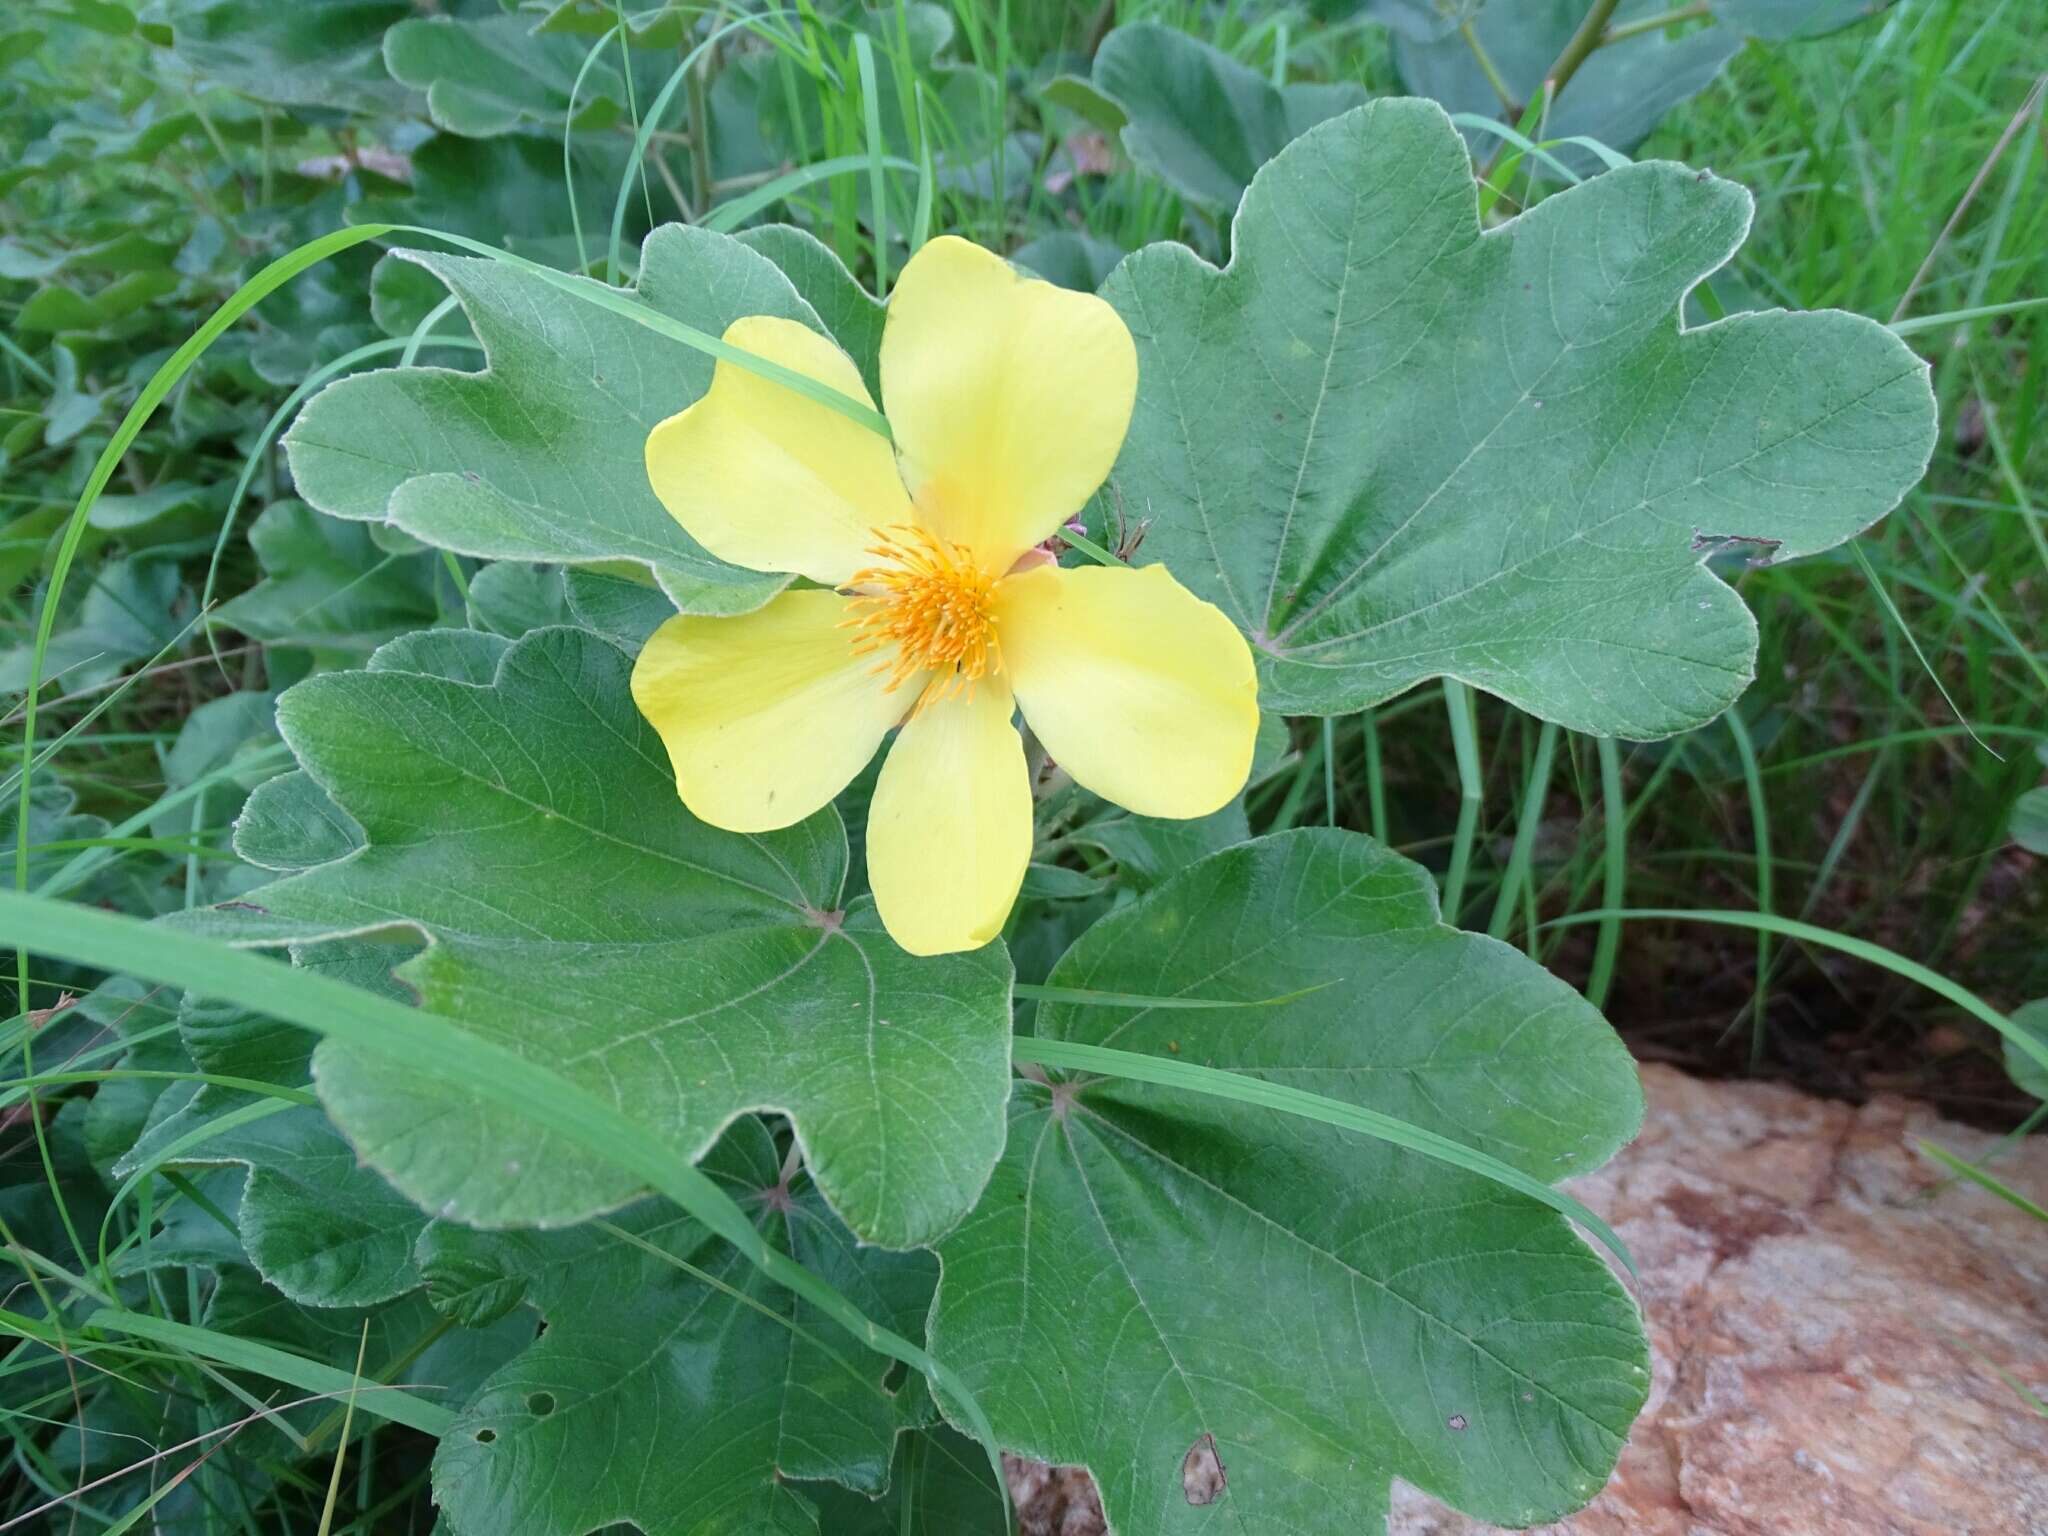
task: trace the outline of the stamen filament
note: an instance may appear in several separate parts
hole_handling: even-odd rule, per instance
[[[1001,653],[989,599],[996,579],[981,570],[967,549],[920,527],[901,525],[876,531],[878,542],[865,551],[883,562],[856,572],[847,582],[853,609],[841,625],[855,629],[853,653],[863,655],[893,647],[893,652],[873,669],[889,677],[888,692],[929,672],[913,714],[937,700],[971,692],[976,680],[1001,671]]]

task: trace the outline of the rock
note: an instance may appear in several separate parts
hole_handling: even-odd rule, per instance
[[[1814,1100],[1777,1085],[1698,1081],[1656,1064],[1642,1069],[1649,1110],[1643,1136],[1606,1168],[1569,1186],[1614,1226],[1636,1256],[1655,1362],[1652,1395],[1608,1488],[1582,1513],[1541,1530],[1549,1536],[2048,1536],[2048,1424],[2005,1378],[2048,1397],[2048,1227],[1971,1184],[1954,1184],[1917,1146],[1922,1139],[1978,1162],[1997,1140],[1886,1097],[1860,1108]],[[1060,1536],[1103,1529],[1075,1496],[1086,1480],[1020,1463],[1012,1474],[1025,1530]],[[1478,1536],[1485,1528],[1398,1484],[1388,1536]],[[2010,1188],[2048,1205],[2048,1139],[2034,1138],[2008,1151],[1992,1169]]]

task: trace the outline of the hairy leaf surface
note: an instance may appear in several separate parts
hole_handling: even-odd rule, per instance
[[[1745,314],[1687,332],[1677,318],[1684,293],[1731,255],[1747,229],[1751,198],[1740,186],[1672,164],[1646,163],[1599,176],[1482,235],[1470,165],[1456,130],[1433,104],[1399,100],[1371,104],[1312,130],[1259,173],[1237,217],[1231,265],[1219,272],[1181,246],[1153,245],[1127,259],[1103,289],[1132,327],[1141,360],[1138,406],[1111,488],[1127,517],[1153,520],[1144,550],[1241,624],[1260,655],[1263,707],[1280,713],[1351,713],[1437,675],[1456,676],[1571,729],[1646,740],[1695,727],[1724,710],[1753,676],[1757,629],[1741,599],[1702,564],[1715,545],[1733,537],[1788,558],[1836,545],[1888,512],[1926,468],[1936,417],[1924,363],[1880,325],[1842,312]]]
[[[299,493],[316,508],[344,518],[390,522],[427,543],[480,557],[583,565],[627,561],[645,568],[684,612],[739,613],[760,606],[786,579],[727,566],[697,547],[655,498],[647,478],[643,448],[650,428],[705,393],[714,367],[710,357],[611,312],[580,302],[540,278],[488,259],[407,251],[458,295],[489,361],[481,374],[422,367],[380,370],[338,380],[307,405],[285,439]],[[740,316],[767,313],[827,328],[774,263],[736,239],[685,226],[665,226],[644,243],[638,298],[655,309],[715,337]]]
[[[1093,86],[1123,109],[1128,119],[1121,138],[1129,155],[1190,201],[1217,214],[1229,214],[1260,167],[1305,129],[1361,102],[1364,94],[1358,85],[1300,83],[1278,86],[1216,48],[1173,28],[1148,22],[1118,27],[1104,40],[1094,62]]]
[[[526,128],[561,128],[589,45],[574,37],[536,34],[527,18],[511,15],[464,18],[430,14],[401,21],[383,35],[384,62],[394,80],[424,92],[429,113],[437,126],[466,137],[491,137]],[[615,55],[601,56],[583,77],[572,126],[593,129],[608,127],[624,114],[628,91],[622,74],[610,62]]]
[[[864,1351],[665,1201],[646,1201],[618,1214],[615,1233],[596,1223],[561,1232],[486,1232],[436,1223],[421,1242],[421,1263],[436,1303],[460,1315],[484,1295],[497,1307],[516,1297],[548,1321],[541,1339],[487,1382],[440,1445],[433,1468],[436,1497],[454,1536],[577,1536],[626,1520],[650,1536],[753,1530],[778,1521],[815,1531],[807,1502],[786,1486],[788,1479],[831,1479],[875,1495],[885,1487],[898,1432],[930,1418],[929,1398],[917,1378],[888,1391],[884,1358]],[[870,1318],[907,1333],[920,1331],[937,1270],[929,1253],[892,1254],[860,1246],[812,1191],[792,1195],[781,1182],[776,1149],[759,1119],[740,1120],[705,1165],[754,1215],[763,1235],[852,1298]]]
[[[622,1117],[695,1156],[738,1114],[762,1107],[789,1113],[823,1194],[865,1240],[906,1247],[947,1231],[978,1195],[1000,1146],[1007,1083],[1010,966],[1002,947],[923,961],[894,947],[865,900],[842,907],[848,846],[831,808],[783,832],[739,836],[702,825],[680,806],[666,756],[628,695],[629,659],[605,640],[576,629],[546,629],[517,641],[461,631],[430,631],[388,645],[364,672],[315,677],[279,699],[279,726],[306,771],[259,789],[244,819],[250,855],[275,868],[295,865],[294,828],[317,854],[351,850],[249,893],[237,909],[199,918],[245,942],[277,942],[396,930],[426,936],[430,948],[400,971],[429,1006],[549,1065],[616,1104]],[[632,1198],[630,1177],[480,1100],[457,1104],[375,1060],[329,1042],[315,1056],[322,1099],[365,1158],[428,1208],[477,1223],[568,1222]]]
[[[1100,1078],[1019,1086],[1005,1159],[976,1213],[944,1242],[932,1348],[966,1374],[1005,1444],[1048,1460],[1088,1464],[1119,1536],[1232,1529],[1272,1536],[1379,1529],[1395,1475],[1485,1520],[1521,1526],[1552,1518],[1589,1500],[1605,1480],[1649,1385],[1638,1311],[1600,1260],[1553,1211],[1477,1177],[1376,1141],[1211,1097]],[[1441,924],[1429,873],[1358,834],[1317,829],[1271,836],[1212,855],[1096,924],[1051,971],[1050,984],[1112,993],[1245,1001],[1243,1008],[1176,1009],[1041,1003],[1037,1033],[1248,1073],[1392,1114],[1485,1151],[1547,1181],[1597,1167],[1636,1130],[1642,1107],[1630,1057],[1591,1005],[1515,949]]]
[[[236,1227],[248,1261],[264,1279],[295,1303],[320,1308],[371,1306],[417,1287],[411,1250],[426,1222],[416,1206],[360,1162],[320,1108],[296,1105],[211,1136],[174,1160],[184,1166],[239,1165],[247,1170]],[[192,1064],[205,1073],[295,1088],[308,1084],[314,1036],[237,1007],[213,1005],[188,997],[178,1012],[179,1035]],[[121,1175],[158,1163],[173,1144],[234,1112],[264,1100],[259,1093],[204,1083],[186,1096],[175,1089],[163,1095],[153,1122],[115,1169]],[[409,950],[353,940],[320,947],[303,960],[330,975],[389,995],[403,994],[390,973]]]

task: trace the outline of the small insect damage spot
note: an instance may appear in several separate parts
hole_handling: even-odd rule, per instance
[[[1220,1460],[1213,1434],[1205,1431],[1194,1442],[1184,1457],[1181,1472],[1181,1485],[1187,1504],[1197,1507],[1210,1505],[1223,1495],[1227,1485],[1226,1469]]]
[[[1466,1415],[1459,1413],[1450,1416],[1447,1420],[1447,1427],[1454,1431],[1462,1431],[1468,1428],[1469,1421]]]
[[[556,1409],[556,1400],[552,1394],[545,1392],[537,1392],[528,1396],[526,1403],[528,1409],[534,1416],[543,1418],[551,1415]]]
[[[496,1432],[489,1428],[483,1428],[476,1431],[474,1438],[476,1443],[487,1446],[494,1443],[497,1437]]]

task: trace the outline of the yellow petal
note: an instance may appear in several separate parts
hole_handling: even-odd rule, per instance
[[[848,601],[830,590],[784,592],[756,612],[732,618],[680,615],[665,622],[648,640],[635,665],[631,688],[636,704],[664,741],[684,804],[699,819],[730,831],[755,832],[790,826],[823,807],[862,769],[914,699],[907,691],[886,692],[886,678],[874,675],[875,656],[854,656],[850,631],[840,627]]]
[[[1014,701],[999,679],[983,679],[970,694],[938,700],[907,722],[885,760],[868,816],[867,851],[869,879],[883,923],[897,944],[913,954],[928,955],[975,949],[999,935],[1021,886],[1032,843],[1032,802],[1021,737],[1011,721]]]
[[[1142,815],[1181,818],[1203,816],[1224,806],[1247,781],[1258,723],[1255,668],[1248,644],[1223,612],[1187,591],[1160,564],[1142,568],[1043,566],[999,582],[992,596],[1004,670],[1026,720],[1053,759],[1087,789]]]
[[[654,427],[645,447],[649,479],[659,500],[698,544],[722,560],[754,570],[795,573],[834,586],[870,562],[864,552],[874,529],[908,522],[913,516],[886,438],[824,405],[734,363],[718,362],[709,391],[692,406]],[[733,322],[724,340],[873,406],[855,365],[833,342],[793,320],[754,315]]]
[[[904,268],[889,304],[881,350],[882,390],[904,477],[925,526],[973,550],[985,571],[1002,572],[1025,550],[1052,535],[1105,481],[1123,441],[1135,398],[1137,367],[1133,339],[1113,308],[1098,298],[1022,277],[1000,258],[962,239],[942,236],[925,244]]]

